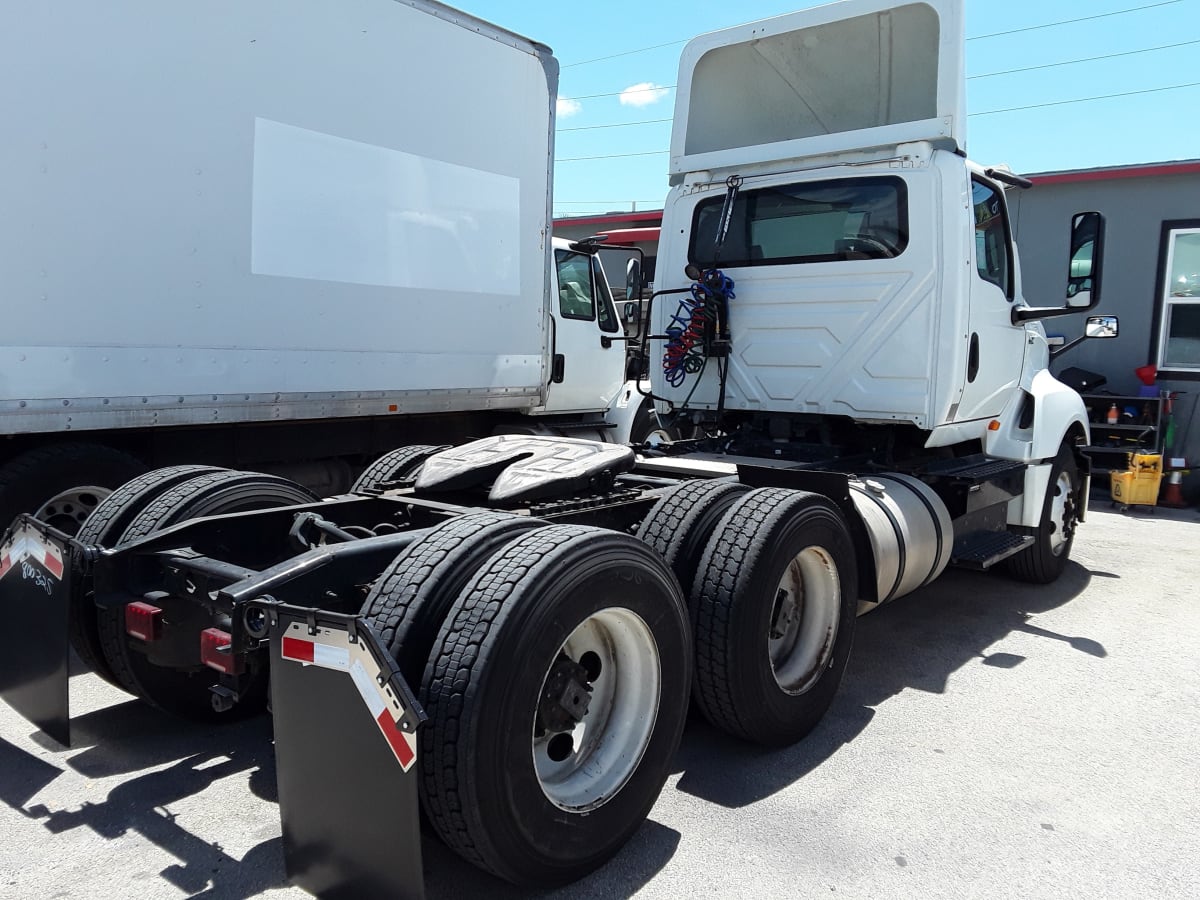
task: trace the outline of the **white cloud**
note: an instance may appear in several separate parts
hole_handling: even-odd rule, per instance
[[[557,98],[556,111],[558,117],[563,118],[573,116],[581,111],[582,105],[579,101],[561,96]]]
[[[620,103],[627,106],[642,107],[653,104],[665,97],[669,93],[669,89],[651,82],[643,82],[631,86],[622,91],[619,97]]]

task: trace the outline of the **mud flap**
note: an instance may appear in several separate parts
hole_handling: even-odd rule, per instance
[[[0,631],[0,697],[33,724],[62,745],[70,746],[68,612],[71,577],[71,538],[28,515],[20,515],[0,542],[0,609],[4,626]]]
[[[286,870],[293,883],[323,898],[380,897],[422,899],[424,892],[418,811],[417,730],[426,717],[388,652],[360,618],[265,601],[250,604],[265,611],[270,630],[272,712],[274,723],[277,778]]]

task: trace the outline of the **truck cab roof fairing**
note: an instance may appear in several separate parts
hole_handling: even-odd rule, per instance
[[[963,58],[963,14],[961,0],[938,0],[901,4],[878,0],[847,0],[704,35],[689,42],[681,57],[671,151],[671,175],[928,140],[949,149],[965,150],[965,100]]]

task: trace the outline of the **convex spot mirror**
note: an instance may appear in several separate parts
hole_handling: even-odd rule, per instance
[[[1104,220],[1099,212],[1085,212],[1074,215],[1072,222],[1069,268],[1066,295],[1066,304],[1068,308],[1080,310],[1094,308],[1100,301],[1100,279],[1103,254]]]
[[[1117,315],[1089,316],[1085,324],[1085,337],[1090,338],[1116,338],[1119,333],[1119,323]]]

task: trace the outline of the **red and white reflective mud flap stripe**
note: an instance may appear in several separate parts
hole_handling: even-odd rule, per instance
[[[351,643],[348,632],[337,629],[318,628],[316,636],[307,634],[307,629],[298,624],[292,624],[292,634],[282,636],[281,655],[283,659],[348,673],[403,771],[408,772],[415,764],[417,756],[416,734],[401,721],[405,710],[404,702],[396,694],[369,650],[360,642]]]
[[[36,563],[57,580],[62,581],[64,570],[62,553],[59,548],[44,540],[41,534],[27,524],[23,525],[13,533],[9,542],[0,549],[0,578],[4,577],[10,570],[27,560]]]

